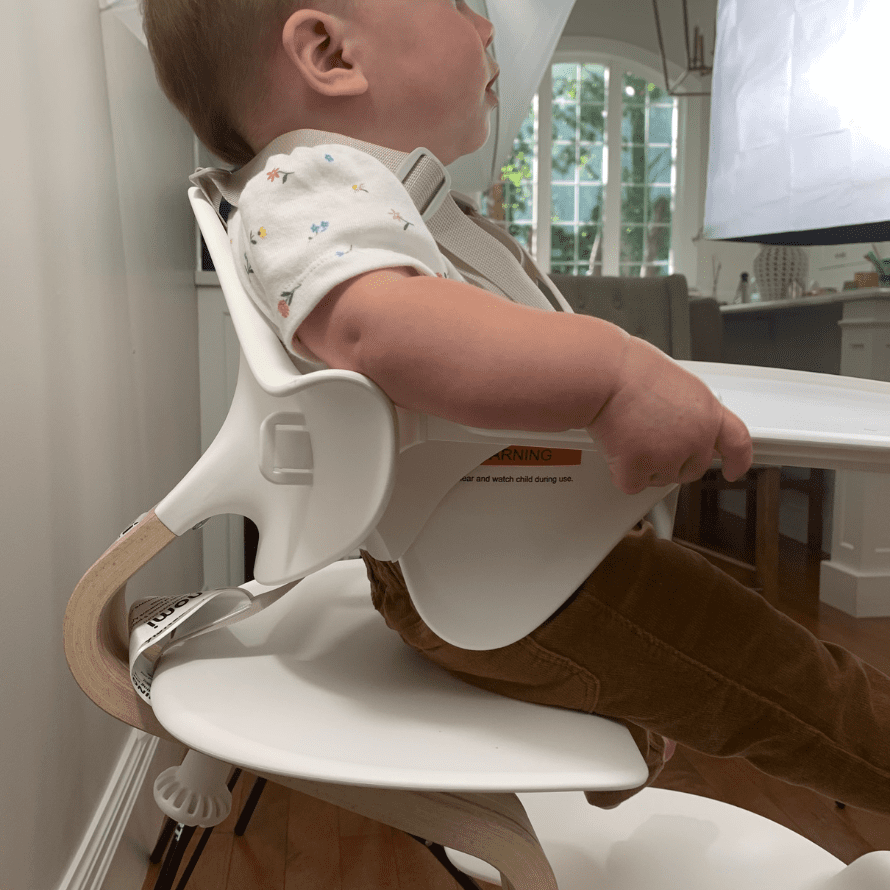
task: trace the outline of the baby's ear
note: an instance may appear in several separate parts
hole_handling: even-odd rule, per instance
[[[296,10],[287,20],[282,30],[282,45],[289,62],[299,73],[306,84],[320,94],[333,97],[362,95],[368,88],[368,81],[352,57],[352,43],[356,38],[348,36],[347,23],[343,18],[310,9]]]

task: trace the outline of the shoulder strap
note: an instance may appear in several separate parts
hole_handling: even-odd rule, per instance
[[[451,191],[451,177],[447,170],[429,149],[420,148],[408,154],[334,133],[314,130],[300,130],[283,135],[271,143],[248,164],[234,172],[211,168],[199,169],[190,179],[218,210],[221,197],[237,208],[241,192],[249,180],[261,172],[270,155],[291,152],[295,148],[334,144],[346,145],[368,153],[393,172],[405,186],[428,228],[443,252],[470,282],[513,301],[535,308],[571,312],[572,308],[526,250],[504,230],[477,212],[468,199]]]

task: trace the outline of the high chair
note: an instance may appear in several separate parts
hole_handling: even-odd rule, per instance
[[[533,564],[549,553],[565,585],[588,573],[634,523],[651,512],[660,535],[671,535],[675,487],[626,496],[613,487],[595,445],[583,431],[552,434],[476,430],[396,410],[383,392],[361,375],[337,370],[298,375],[277,338],[240,286],[224,230],[209,202],[194,188],[189,196],[214,261],[242,348],[239,381],[230,413],[218,437],[183,481],[108,550],[80,581],[67,607],[64,637],[69,666],[85,693],[108,713],[138,729],[183,743],[190,749],[184,763],[159,775],[154,796],[165,813],[184,826],[219,825],[232,803],[225,783],[234,766],[398,828],[444,849],[464,888],[476,880],[519,890],[878,890],[890,885],[890,853],[869,853],[849,866],[785,827],[725,803],[650,787],[611,811],[594,808],[579,791],[635,789],[648,778],[645,764],[625,727],[603,717],[515,701],[461,683],[404,645],[373,610],[363,563],[346,557],[359,546],[401,563],[420,614],[441,637],[469,649],[496,648],[520,638],[540,624],[574,589],[542,590]],[[133,669],[142,693],[134,691],[122,606],[126,581],[166,545],[218,512],[249,516],[261,531],[253,583],[220,594],[181,625],[150,673]],[[857,402],[890,413],[890,385],[686,362],[750,423],[758,461],[801,459],[857,469],[890,461],[890,430],[869,438],[849,411],[826,433],[802,414],[789,434],[786,421],[792,405],[856,388]],[[539,485],[528,498],[551,514],[513,517],[508,484],[493,506],[463,477],[503,448],[541,443],[585,453],[586,471],[581,486]],[[188,607],[190,596],[172,597],[167,613]],[[232,606],[246,589],[254,600],[240,613]],[[551,512],[561,497],[570,519]]]

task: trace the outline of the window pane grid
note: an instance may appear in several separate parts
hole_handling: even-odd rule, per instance
[[[482,203],[482,213],[499,221],[530,251],[535,241],[534,199],[536,184],[550,192],[550,272],[578,275],[603,275],[603,240],[615,238],[621,276],[651,276],[671,274],[673,263],[671,244],[676,192],[678,101],[645,78],[616,67],[615,87],[619,88],[619,72],[625,71],[620,83],[621,114],[608,133],[609,67],[598,64],[557,63],[552,66],[550,170],[539,170],[540,183],[535,182],[537,140],[545,135],[538,131],[537,96],[514,144],[513,154],[502,170],[502,181],[487,192]],[[622,172],[621,181],[610,185],[605,167],[609,143],[620,155]],[[620,189],[620,219],[603,221],[608,190]]]
[[[676,155],[675,146],[676,101],[653,84],[627,71],[623,80],[623,116],[621,133],[622,169],[622,188],[619,274],[623,276],[646,277],[670,274],[672,264],[671,249],[671,229],[674,207]]]
[[[606,70],[602,65],[558,64],[553,66],[552,112],[553,116],[552,138],[551,201],[551,272],[579,275],[589,274],[591,252],[596,249],[601,258],[603,208],[604,204],[605,114],[608,89]]]

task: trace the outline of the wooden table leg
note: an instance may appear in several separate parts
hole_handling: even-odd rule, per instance
[[[763,596],[770,602],[776,602],[779,594],[778,587],[779,506],[780,502],[780,467],[766,467],[756,469],[757,479],[756,537],[755,562],[756,570]]]

